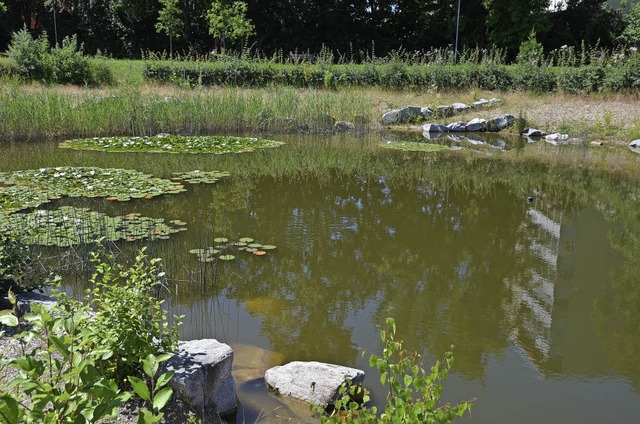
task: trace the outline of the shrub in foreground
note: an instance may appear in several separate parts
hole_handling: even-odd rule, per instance
[[[396,339],[396,324],[392,318],[387,318],[385,328],[381,332],[381,338],[384,346],[382,356],[370,355],[369,365],[376,368],[381,374],[380,380],[383,385],[387,384],[389,388],[385,409],[379,414],[376,406],[369,409],[362,405],[369,401],[369,395],[366,389],[345,384],[341,387],[342,398],[335,402],[335,409],[330,416],[321,415],[321,423],[338,423],[349,422],[375,424],[380,423],[450,423],[456,418],[462,417],[467,411],[471,412],[472,401],[463,401],[455,405],[447,404],[441,405],[442,383],[447,377],[453,362],[452,352],[447,352],[443,362],[437,361],[428,374],[422,366],[420,354],[413,352],[407,352],[403,347],[403,342]]]
[[[116,416],[118,408],[131,398],[133,394],[125,390],[130,386],[149,408],[140,410],[138,423],[155,423],[162,418],[161,410],[172,396],[172,390],[166,386],[174,373],[158,374],[159,364],[169,358],[177,343],[176,325],[169,325],[159,300],[153,294],[162,276],[158,271],[157,260],[147,261],[143,249],[129,268],[113,263],[112,257],[98,263],[96,273],[92,279],[96,286],[88,295],[84,304],[69,298],[63,293],[56,294],[57,303],[50,307],[32,303],[32,311],[20,318],[10,310],[0,312],[0,324],[18,329],[17,338],[23,355],[13,359],[0,359],[0,368],[11,367],[19,374],[0,390],[0,421],[11,423],[49,422],[54,423],[88,423]],[[15,307],[16,298],[10,291],[9,299]]]

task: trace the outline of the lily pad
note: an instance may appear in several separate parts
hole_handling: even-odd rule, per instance
[[[264,245],[260,248],[263,250],[271,250],[276,249],[276,246],[274,245]]]
[[[56,167],[0,173],[0,180],[3,184],[29,187],[46,193],[49,198],[53,198],[61,196],[78,197],[105,197],[112,200],[125,201],[130,200],[132,196],[148,198],[168,193],[175,193],[186,191],[180,184],[166,179],[155,179],[151,176],[138,171],[110,168],[84,167]]]
[[[109,241],[125,240],[130,241],[146,239],[163,239],[178,230],[169,226],[161,219],[138,216],[127,218],[117,216],[115,217],[83,208],[74,208],[67,205],[55,210],[39,210],[29,213],[0,214],[0,232],[5,232],[17,235],[25,244],[33,244],[65,247],[94,242],[99,239],[103,238]]]
[[[259,256],[263,256],[266,255],[266,252],[262,250],[258,250],[254,252],[253,251],[253,255]]]
[[[222,237],[217,237],[219,238],[214,238],[214,242],[217,243],[227,243],[229,241],[228,238]]]
[[[220,255],[219,258],[220,260],[229,261],[235,259],[235,256],[233,255]]]
[[[388,149],[407,151],[434,152],[451,149],[448,146],[444,145],[435,144],[422,142],[388,142],[386,143],[381,143],[380,147]]]
[[[38,206],[49,201],[48,196],[43,192],[37,188],[25,186],[14,186],[4,187],[0,187],[0,212],[9,213],[15,212],[24,209]]]
[[[253,244],[249,244],[248,247],[253,248],[261,248],[262,246],[262,244],[258,243],[251,243]]]
[[[255,240],[252,238],[248,237],[245,237],[241,238],[237,241],[244,243],[251,243]]]
[[[80,150],[87,150],[121,152],[151,152],[174,153],[204,153],[217,154],[250,152],[258,148],[266,148],[277,147],[285,143],[278,141],[248,137],[218,136],[186,136],[162,134],[154,136],[128,137],[97,137],[93,138],[68,140],[61,143],[59,147]]]
[[[194,184],[202,183],[209,184],[217,182],[220,178],[229,176],[230,174],[228,172],[216,171],[204,171],[197,170],[193,171],[180,173],[174,173],[175,177],[172,177],[172,179],[189,183]]]

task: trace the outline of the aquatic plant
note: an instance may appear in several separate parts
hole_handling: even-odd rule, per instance
[[[230,176],[230,173],[226,172],[218,171],[205,171],[196,170],[187,172],[179,173],[174,173],[175,177],[171,177],[171,179],[193,184],[197,184],[202,183],[208,184],[217,182],[222,177]]]
[[[267,251],[276,249],[276,245],[265,245],[258,243],[254,243],[254,239],[249,237],[243,237],[235,241],[229,242],[228,238],[222,237],[214,238],[215,247],[199,248],[190,250],[189,253],[196,255],[201,262],[211,262],[217,259],[228,261],[235,259],[235,255],[227,253],[228,249],[234,248],[238,251],[245,251],[256,256],[263,256],[267,254]]]
[[[285,143],[278,141],[248,137],[220,136],[186,136],[163,134],[152,136],[130,137],[98,137],[83,139],[68,140],[61,143],[59,147],[81,150],[90,150],[120,152],[152,152],[175,153],[208,153],[217,154],[250,152],[257,148],[264,148],[277,147]]]
[[[434,152],[451,149],[445,145],[435,144],[420,142],[388,142],[386,143],[381,143],[379,147],[396,150],[407,151]]]
[[[12,213],[24,209],[38,206],[49,201],[47,194],[36,188],[25,186],[2,186],[0,189],[0,213]]]
[[[19,236],[22,242],[26,244],[66,247],[95,242],[100,239],[111,241],[125,240],[132,241],[147,239],[168,239],[170,234],[180,231],[185,227],[179,228],[167,225],[163,219],[144,217],[136,213],[115,217],[83,208],[64,206],[56,210],[38,210],[28,213],[0,214],[0,231]],[[172,221],[174,225],[186,224],[178,221]]]
[[[106,197],[110,200],[128,201],[132,198],[149,198],[169,193],[173,194],[185,191],[184,187],[180,184],[166,179],[154,178],[150,175],[138,171],[110,168],[84,167],[56,167],[0,173],[0,182],[11,185],[30,187],[44,192],[50,200],[61,196],[78,197]],[[36,206],[35,199],[32,193],[31,197],[27,196],[15,208],[21,206],[20,209],[31,206]],[[21,191],[17,190],[14,196],[14,202],[18,201],[17,196]],[[29,190],[24,190],[25,195]]]

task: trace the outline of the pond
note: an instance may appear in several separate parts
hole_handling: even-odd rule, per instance
[[[407,349],[422,352],[428,366],[454,345],[454,366],[443,392],[446,401],[477,399],[469,422],[574,423],[637,422],[640,410],[640,255],[635,254],[640,243],[639,186],[629,177],[599,173],[593,160],[589,166],[545,166],[534,160],[518,158],[531,148],[572,162],[594,154],[587,148],[535,144],[524,146],[512,140],[476,151],[426,153],[380,149],[380,144],[395,141],[387,135],[372,134],[359,137],[272,136],[286,146],[243,154],[207,155],[91,152],[60,149],[55,142],[0,143],[1,172],[45,167],[74,166],[133,169],[162,178],[194,170],[230,172],[213,184],[186,184],[184,192],[118,202],[97,198],[60,198],[39,207],[45,209],[79,205],[111,216],[132,214],[185,222],[186,231],[173,232],[165,239],[115,242],[123,250],[147,246],[151,255],[161,257],[170,277],[167,305],[172,313],[186,314],[181,331],[182,339],[215,338],[235,347],[235,375],[242,405],[237,422],[304,421],[307,409],[282,404],[266,392],[260,375],[266,368],[295,360],[317,360],[361,368],[367,372],[366,384],[373,392],[373,402],[382,406],[386,393],[368,362],[369,353],[380,353],[379,328],[387,317],[394,317]],[[261,257],[236,251],[234,261],[202,262],[190,250],[215,246],[217,237],[248,238],[277,247]],[[82,293],[82,279],[66,287],[68,292]],[[626,152],[611,153],[629,162],[636,160]]]

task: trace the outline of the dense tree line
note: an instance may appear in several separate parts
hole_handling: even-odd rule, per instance
[[[554,9],[548,0],[401,0],[247,0],[241,5],[253,35],[243,40],[240,36],[232,46],[238,49],[243,42],[268,55],[281,51],[318,52],[323,45],[357,60],[361,51],[380,56],[401,48],[408,52],[450,47],[454,44],[458,2],[460,6],[459,32],[460,46],[498,47],[505,49],[512,58],[517,54],[518,47],[533,30],[547,51],[565,45],[579,45],[583,42],[589,46],[612,47],[620,43],[634,43],[640,30],[627,27],[639,24],[640,6],[612,9],[605,0],[567,0]],[[66,36],[76,34],[89,54],[99,51],[118,57],[139,57],[142,51],[169,51],[202,54],[224,45],[224,39],[215,42],[214,36],[226,33],[219,18],[217,32],[212,29],[212,0],[3,0],[4,8],[0,2],[0,50],[5,50],[13,32],[25,27],[35,35],[47,31],[51,43],[59,42]],[[214,0],[219,10],[239,6],[235,0]]]

